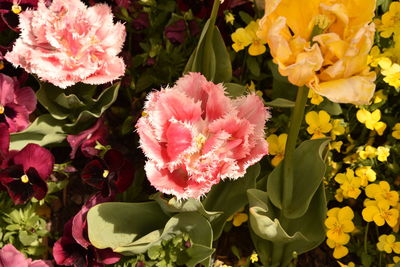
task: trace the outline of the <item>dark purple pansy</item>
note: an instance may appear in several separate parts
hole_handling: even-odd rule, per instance
[[[6,75],[0,73],[0,123],[4,123],[8,125],[9,132],[18,132],[23,130],[27,128],[29,124],[29,116],[36,108],[37,101],[36,96],[32,88],[28,87],[24,87],[20,88],[17,80]]]
[[[81,177],[84,182],[102,191],[103,196],[108,196],[125,191],[133,181],[134,171],[131,162],[125,159],[121,153],[117,150],[111,149],[106,152],[103,159],[97,158],[87,163],[82,172]]]
[[[95,147],[97,142],[101,143],[102,145],[106,145],[107,143],[108,128],[105,125],[103,119],[99,119],[94,126],[84,131],[77,135],[68,135],[67,140],[70,145],[72,149],[70,156],[72,160],[74,158],[79,146],[84,156],[89,157],[96,156],[99,152]]]
[[[2,168],[2,163],[6,158],[8,154],[9,150],[10,134],[9,136],[8,127],[5,123],[0,123],[0,168]]]
[[[53,265],[51,261],[37,260],[33,261],[29,258],[25,258],[25,256],[20,252],[11,244],[7,244],[1,249],[0,250],[0,267],[52,267]]]
[[[188,36],[188,32],[190,32],[190,36],[194,36],[200,33],[200,29],[197,22],[193,20],[189,21],[186,24],[185,20],[181,19],[182,20],[178,20],[171,24],[166,27],[164,32],[166,37],[171,43],[176,44],[182,44]]]
[[[101,267],[107,264],[113,264],[119,261],[121,255],[112,251],[111,249],[98,249],[91,245],[87,236],[87,223],[86,219],[87,213],[91,207],[104,202],[112,201],[113,197],[104,197],[99,194],[95,194],[84,204],[80,212],[79,212],[70,220],[65,225],[63,235],[54,245],[53,250],[53,255],[57,264],[62,265],[80,267]]]
[[[15,204],[22,204],[34,197],[39,200],[44,198],[47,192],[47,186],[46,181],[52,172],[54,164],[54,157],[47,149],[35,144],[29,144],[20,151],[13,151],[9,152],[6,162],[2,164],[5,168],[0,171],[0,182],[7,190],[11,198]]]

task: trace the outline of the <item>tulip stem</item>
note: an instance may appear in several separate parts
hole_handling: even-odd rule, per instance
[[[287,207],[291,203],[292,199],[293,189],[293,174],[294,176],[293,162],[294,154],[299,133],[302,122],[304,117],[305,107],[308,97],[308,93],[309,89],[305,86],[298,87],[295,105],[292,112],[290,122],[287,141],[285,149],[283,165],[283,175],[284,173],[283,182],[283,207]]]
[[[206,51],[213,51],[212,46],[212,41],[214,33],[214,29],[217,17],[220,4],[220,0],[214,0],[214,1],[211,13],[209,20],[209,24],[208,29],[206,33],[205,50]],[[210,70],[212,69],[211,64],[210,55],[208,55],[204,57],[203,62],[203,73],[210,81],[214,80],[214,73]]]

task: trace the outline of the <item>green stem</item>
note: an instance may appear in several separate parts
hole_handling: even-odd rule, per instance
[[[218,11],[220,4],[220,0],[214,0],[212,10],[209,21],[210,24],[207,32],[205,38],[206,38],[205,47],[205,51],[212,51],[212,43],[211,41],[213,38],[215,24],[218,13]],[[207,69],[207,73],[203,73],[209,80],[213,80],[214,78],[214,73],[210,73],[210,64],[211,66],[210,60],[211,56],[207,55],[204,57],[203,64],[203,71]]]
[[[368,241],[367,236],[368,238],[369,223],[369,221],[366,226],[364,237],[364,250],[366,254],[368,254],[367,241]]]
[[[295,106],[292,112],[290,122],[288,136],[285,151],[283,165],[283,196],[283,206],[286,207],[291,203],[293,190],[293,163],[294,153],[300,129],[304,116],[305,108],[308,97],[308,93],[309,89],[305,85],[298,88],[296,99]]]

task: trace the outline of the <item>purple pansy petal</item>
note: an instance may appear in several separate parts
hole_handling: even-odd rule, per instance
[[[121,255],[117,253],[112,251],[112,250],[108,248],[106,249],[96,249],[96,257],[97,261],[106,264],[113,264],[119,261],[121,257]]]
[[[107,183],[107,179],[103,177],[103,173],[106,168],[100,159],[95,159],[86,164],[82,172],[81,177],[84,183],[86,183],[96,188],[101,189],[103,188],[105,183]]]
[[[15,164],[21,164],[25,172],[27,172],[29,168],[34,168],[43,180],[47,180],[48,176],[52,173],[54,162],[54,158],[52,154],[46,149],[38,145],[34,144],[29,144],[20,151],[15,155],[13,159]]]
[[[23,204],[28,200],[34,195],[34,192],[32,186],[28,183],[23,183],[19,180],[18,180],[11,178],[0,178],[1,183],[2,182],[3,186],[5,186],[10,196],[10,197],[16,205],[21,204]]]
[[[22,253],[17,250],[13,245],[9,244],[7,244],[1,249],[0,250],[0,267],[9,267],[13,266],[24,267],[29,267],[30,260],[27,260]]]
[[[125,161],[122,155],[119,151],[112,149],[110,150],[108,150],[106,154],[104,156],[104,160],[106,163],[109,170],[110,171],[117,171],[122,167],[125,162],[123,161]]]
[[[46,196],[48,188],[47,185],[47,183],[43,180],[41,178],[37,172],[34,168],[29,168],[26,174],[28,175],[28,176],[32,185],[33,191],[34,191],[34,195],[33,195],[37,200],[41,200],[42,199]]]
[[[96,141],[104,145],[106,144],[106,137],[108,133],[108,129],[104,124],[103,119],[99,119],[94,126],[84,131],[77,135],[68,135],[67,140],[70,145],[72,149],[70,156],[72,160],[80,146],[83,154],[87,157],[93,156],[97,155],[98,151],[93,147],[96,145]]]
[[[8,103],[4,108],[5,108],[4,116],[5,114],[5,120],[9,127],[9,132],[13,133],[14,132],[18,132],[23,130],[27,128],[30,123],[29,118],[29,114],[26,108],[23,106],[12,103]]]
[[[0,123],[0,162],[6,158],[9,150],[10,137],[7,125],[3,123]]]
[[[132,183],[134,176],[134,170],[132,165],[127,162],[124,165],[120,170],[116,181],[115,182],[116,188],[118,193],[121,193],[125,191]]]
[[[10,77],[1,73],[0,74],[0,105],[2,105],[4,106],[9,103],[13,102],[14,98],[14,80]]]
[[[24,87],[16,90],[15,91],[16,103],[20,105],[25,106],[28,112],[31,113],[36,109],[37,101],[35,93],[30,87]]]

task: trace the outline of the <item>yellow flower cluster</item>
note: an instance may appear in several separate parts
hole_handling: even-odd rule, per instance
[[[311,111],[306,114],[305,119],[308,125],[307,132],[313,135],[310,139],[325,138],[327,133],[331,132],[331,136],[334,141],[337,135],[342,135],[345,133],[345,129],[343,120],[336,119],[331,122],[331,117],[326,111],[322,110],[317,113],[316,111]]]
[[[387,126],[384,122],[380,121],[381,119],[381,111],[378,109],[372,112],[372,113],[365,109],[359,109],[356,114],[358,121],[364,124],[365,124],[366,128],[371,129],[369,130],[374,130],[381,136],[385,130]]]
[[[330,209],[327,213],[327,218],[325,221],[325,225],[327,228],[327,238],[326,242],[329,247],[334,249],[333,256],[337,259],[344,257],[348,254],[348,248],[343,245],[347,244],[350,240],[350,236],[349,233],[353,231],[355,227],[352,221],[354,217],[354,211],[349,207],[348,206],[341,208],[334,208]]]
[[[363,151],[362,149],[358,151],[359,157],[364,160],[367,159],[372,159],[376,158],[380,161],[383,162],[387,161],[387,159],[390,154],[390,150],[389,148],[384,146],[379,146],[378,148],[372,147],[374,146],[366,145]]]
[[[393,36],[394,46],[384,49],[382,53],[378,47],[374,46],[371,51],[369,60],[371,66],[375,67],[379,66],[384,77],[384,81],[388,84],[396,88],[400,88],[400,20],[398,19],[400,16],[400,2],[392,2],[390,6],[388,11],[382,16],[381,20],[376,20],[377,25],[377,29],[382,37],[387,38],[392,38]]]
[[[374,222],[377,226],[382,226],[386,223],[393,228],[398,222],[399,215],[399,211],[397,207],[399,199],[399,194],[395,191],[391,191],[389,183],[385,181],[380,181],[379,184],[370,184],[365,188],[365,192],[368,198],[364,202],[365,207],[362,212],[363,219],[368,222]]]
[[[256,33],[259,29],[259,25],[258,21],[253,21],[248,24],[245,28],[238,28],[231,36],[233,42],[232,47],[236,53],[241,50],[250,45],[248,52],[251,56],[255,56],[263,54],[266,50],[266,46],[264,45],[266,42],[257,37]]]

